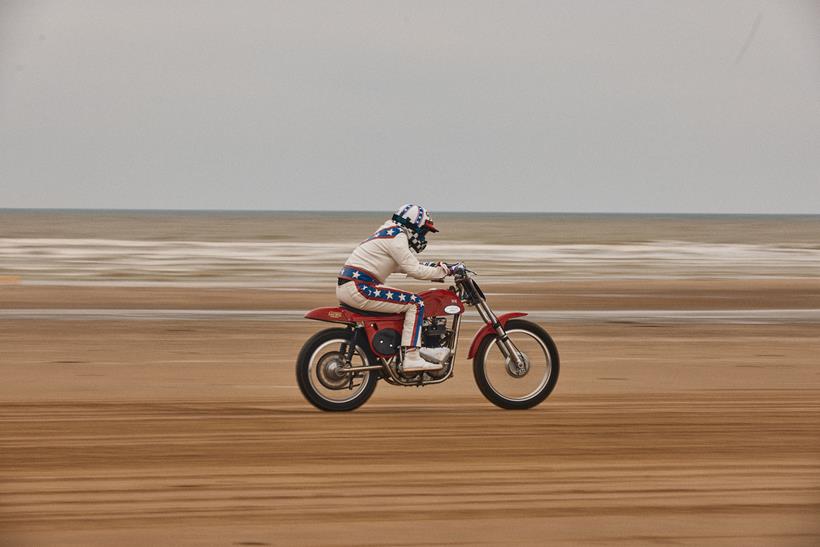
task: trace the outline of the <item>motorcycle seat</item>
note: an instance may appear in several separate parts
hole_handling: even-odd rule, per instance
[[[354,313],[365,316],[382,317],[401,315],[402,314],[394,313],[377,312],[373,311],[363,310],[347,305],[343,303],[340,303],[340,307]]]

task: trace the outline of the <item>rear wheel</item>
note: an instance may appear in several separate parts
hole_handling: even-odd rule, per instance
[[[525,365],[523,369],[519,369],[512,360],[505,358],[498,345],[498,336],[494,334],[486,337],[479,346],[473,364],[474,376],[479,389],[486,398],[501,408],[510,409],[525,409],[534,407],[547,398],[553,390],[557,382],[559,370],[559,359],[556,345],[546,331],[537,324],[524,320],[514,319],[507,322],[505,329],[509,338],[521,354]]]
[[[300,352],[296,364],[296,372],[297,382],[302,393],[309,402],[321,410],[330,411],[347,411],[356,409],[367,401],[374,392],[379,375],[373,371],[366,371],[355,374],[346,373],[341,370],[344,365],[344,353],[347,346],[353,343],[353,333],[349,330],[336,328],[320,331],[307,341]],[[356,345],[351,362],[352,366],[368,366],[373,364],[366,350]]]

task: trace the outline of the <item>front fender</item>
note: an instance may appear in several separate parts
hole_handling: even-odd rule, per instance
[[[495,333],[493,326],[487,324],[478,331],[474,337],[469,350],[468,359],[473,359],[482,341],[485,337]],[[504,328],[510,319],[521,317],[528,315],[527,313],[519,312],[511,312],[498,316],[498,321]]]

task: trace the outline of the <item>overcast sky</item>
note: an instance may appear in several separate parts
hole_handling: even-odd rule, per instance
[[[0,1],[0,207],[163,208],[390,210],[409,200],[434,210],[501,211],[820,213],[820,4],[816,2],[716,1],[394,2]]]

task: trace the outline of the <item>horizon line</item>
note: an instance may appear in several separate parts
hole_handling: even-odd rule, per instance
[[[59,207],[0,207],[0,211],[82,212],[141,212],[174,213],[329,213],[334,215],[368,213],[375,214],[379,213],[386,214],[390,212],[380,209],[359,209],[343,211],[336,209],[246,209],[192,208],[135,208],[115,207],[107,208]],[[649,212],[642,212],[630,211],[625,212],[603,211],[498,211],[476,210],[439,210],[433,214],[481,214],[504,215],[598,215],[629,216],[820,216],[820,212],[781,213],[761,212],[672,212],[667,211]]]

